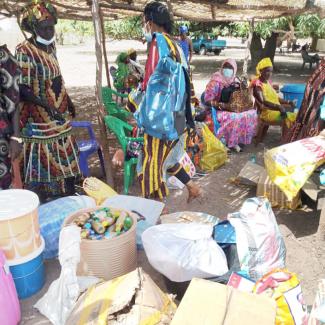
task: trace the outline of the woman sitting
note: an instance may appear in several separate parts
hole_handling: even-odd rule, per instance
[[[251,82],[251,86],[253,89],[253,94],[255,98],[255,104],[257,109],[260,113],[261,120],[267,123],[274,123],[274,124],[283,122],[283,134],[286,134],[287,128],[291,127],[296,118],[296,113],[290,112],[286,112],[288,108],[292,109],[296,106],[293,102],[284,100],[280,98],[275,90],[272,86],[270,79],[272,75],[273,70],[273,66],[270,58],[263,58],[258,64],[256,68],[257,75],[255,79]]]
[[[229,104],[221,101],[222,94],[223,90],[229,87],[235,82],[237,69],[237,65],[234,59],[228,59],[222,63],[221,70],[213,75],[205,90],[204,99],[205,104],[214,108],[217,109],[217,119],[220,126],[216,135],[219,139],[223,139],[228,147],[234,149],[238,152],[242,150],[239,144],[247,145],[251,143],[254,136],[255,136],[257,124],[257,114],[254,108],[243,112],[238,113],[227,111]]]

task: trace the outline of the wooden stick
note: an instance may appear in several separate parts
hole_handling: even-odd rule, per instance
[[[250,55],[250,48],[252,40],[254,29],[254,18],[250,21],[249,36],[247,42],[247,46],[246,48],[244,61],[243,68],[243,75],[247,77],[248,67],[248,63]]]
[[[97,114],[98,114],[99,125],[101,132],[101,139],[100,139],[103,149],[104,158],[106,175],[106,181],[110,186],[114,187],[114,183],[112,175],[112,167],[111,158],[109,154],[109,146],[106,127],[104,121],[105,111],[102,99],[102,54],[101,33],[100,16],[100,12],[98,0],[92,0],[91,11],[93,20],[95,36],[95,47],[97,64],[96,65],[96,99],[98,110]]]
[[[104,18],[103,13],[101,7],[100,10],[100,17],[101,29],[102,39],[103,53],[105,66],[107,82],[107,85],[110,89],[111,87],[110,76],[108,60],[107,53],[106,44],[105,29],[104,22]]]

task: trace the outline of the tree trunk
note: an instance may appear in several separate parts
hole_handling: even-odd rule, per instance
[[[274,66],[274,58],[276,50],[276,46],[277,42],[278,34],[274,33],[272,33],[272,35],[268,38],[266,40],[265,46],[263,50],[263,58],[268,57],[270,58]]]
[[[250,44],[251,63],[251,67],[255,68],[257,64],[260,60],[262,57],[263,52],[263,48],[260,35],[259,37],[256,32],[254,32],[252,37],[251,46]]]
[[[318,38],[318,37],[314,35],[312,36],[311,51],[314,51],[315,52],[317,48]]]

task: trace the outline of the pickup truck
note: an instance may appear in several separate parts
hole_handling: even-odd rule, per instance
[[[226,41],[224,40],[219,40],[215,38],[207,38],[203,36],[199,36],[201,37],[195,38],[192,40],[194,52],[201,55],[205,55],[209,52],[213,52],[215,55],[219,55],[221,51],[225,49],[226,47]]]

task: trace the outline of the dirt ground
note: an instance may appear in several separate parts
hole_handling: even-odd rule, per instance
[[[206,199],[203,205],[196,201],[186,204],[187,191],[173,191],[168,199],[167,205],[170,212],[182,211],[186,210],[204,212],[220,217],[238,210],[246,198],[255,196],[255,189],[231,184],[230,179],[236,176],[253,153],[257,155],[257,163],[262,164],[264,151],[279,144],[280,136],[279,129],[275,127],[269,130],[264,144],[260,144],[257,148],[253,145],[245,146],[243,153],[229,154],[229,161],[221,168],[198,181],[206,193]],[[308,208],[298,211],[274,210],[287,248],[287,266],[289,270],[298,274],[301,281],[304,295],[307,304],[312,304],[316,290],[318,280],[324,277],[324,246],[316,235],[319,219],[319,215],[310,203]],[[92,43],[81,46],[67,46],[59,48],[58,52],[65,81],[78,112],[77,120],[89,120],[93,122],[98,136],[98,129],[94,95],[95,67],[95,59]],[[226,50],[219,56],[195,57],[193,63],[195,67],[194,76],[195,87],[198,95],[202,92],[210,76],[225,58],[230,57],[240,60],[244,57],[244,49],[232,48]],[[45,262],[46,270],[46,284],[41,292],[29,299],[21,301],[22,313],[22,325],[40,325],[51,324],[48,320],[39,314],[33,307],[34,303],[46,292],[52,281],[59,277],[60,267],[57,260],[50,260]],[[275,60],[278,72],[274,75],[273,81],[281,84],[286,83],[307,82],[310,70],[301,70],[301,58],[299,54],[291,54],[289,55],[277,55]],[[137,42],[110,42],[107,47],[110,53],[109,62],[113,62],[119,50],[133,47],[142,51],[139,59],[144,60],[145,47]],[[139,251],[138,264],[143,267],[163,289],[165,288],[161,276],[150,267],[143,251]],[[93,174],[99,176],[98,159],[94,158],[91,163]],[[131,194],[139,195],[139,188],[135,184],[131,190]],[[116,171],[117,182],[121,184],[121,171]],[[239,69],[243,65],[239,62]]]

